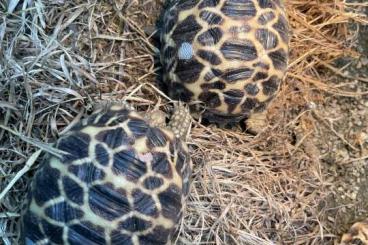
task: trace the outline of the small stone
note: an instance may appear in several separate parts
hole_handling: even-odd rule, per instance
[[[361,58],[360,63],[365,66],[368,65],[368,58],[364,57],[365,58]]]
[[[317,108],[317,105],[312,101],[310,101],[310,103],[309,101],[307,105],[310,110],[313,110]]]
[[[351,195],[351,199],[354,200],[356,200],[357,194],[356,193],[352,193]]]
[[[362,68],[362,63],[360,62],[358,62],[356,66],[357,70],[358,69]]]

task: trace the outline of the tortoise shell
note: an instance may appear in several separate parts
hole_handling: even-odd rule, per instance
[[[340,245],[357,244],[367,245],[368,243],[368,218],[366,218],[366,219],[359,222],[354,223],[351,227],[347,233],[343,234],[342,238],[341,239]]]
[[[47,156],[35,175],[28,196],[27,207],[22,219],[22,239],[27,244],[168,244],[182,217],[184,200],[189,191],[189,180],[191,172],[191,161],[186,144],[175,136],[174,132],[166,128],[153,126],[136,112],[120,106],[114,105],[106,109],[98,111],[81,121],[57,141],[56,148],[65,152],[61,159],[51,155]]]
[[[237,122],[255,113],[264,111],[271,100],[276,96],[287,67],[288,57],[288,25],[283,4],[278,0],[176,0],[169,3],[162,13],[160,32],[160,57],[162,68],[163,83],[170,97],[186,102],[200,101],[204,103],[206,110],[202,116],[212,122],[217,122],[223,124],[230,122]]]

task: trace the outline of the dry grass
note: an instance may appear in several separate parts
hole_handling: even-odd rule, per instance
[[[288,244],[327,244],[332,242],[336,234],[325,226],[325,216],[321,204],[329,194],[329,184],[321,167],[318,150],[310,140],[315,130],[322,122],[313,116],[314,104],[323,104],[326,95],[353,97],[368,93],[364,91],[359,94],[331,82],[327,69],[343,76],[343,71],[334,68],[332,61],[343,56],[359,57],[351,48],[357,34],[348,32],[347,23],[352,21],[368,23],[367,18],[346,10],[365,6],[362,4],[344,4],[342,0],[287,0],[286,5],[292,29],[290,68],[279,96],[270,110],[270,127],[255,138],[238,130],[224,130],[195,123],[189,142],[195,164],[193,187],[178,239],[181,243],[212,244],[272,244],[272,242]],[[138,108],[142,110],[156,103],[160,96],[156,90],[145,84],[153,84],[155,77],[153,62],[154,48],[142,29],[148,25],[153,25],[161,6],[158,1],[88,0],[19,1],[11,0],[8,5],[1,1],[0,9],[0,124],[0,188],[3,192],[0,196],[0,236],[4,244],[17,243],[20,206],[35,170],[40,164],[36,159],[39,149],[50,150],[48,145],[40,142],[53,142],[82,116],[91,98],[120,99],[134,91],[129,100]]]

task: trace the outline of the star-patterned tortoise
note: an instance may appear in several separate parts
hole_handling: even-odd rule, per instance
[[[162,68],[162,83],[172,99],[188,102],[199,101],[204,103],[205,109],[202,117],[211,123],[216,123],[222,126],[237,123],[243,119],[254,120],[265,117],[265,112],[269,104],[277,94],[287,68],[289,47],[289,29],[284,6],[281,0],[174,0],[169,2],[163,11],[158,25],[160,36],[160,60]],[[197,106],[195,113],[202,109]]]
[[[165,126],[165,117],[157,111],[144,117],[125,106],[115,103],[98,109],[88,117],[82,120],[58,140],[55,147],[65,153],[61,159],[51,155],[47,156],[35,175],[27,198],[25,211],[21,221],[22,239],[25,244],[166,244],[170,244],[173,235],[177,229],[183,212],[184,202],[190,189],[191,159],[184,138],[190,127],[191,120],[187,109],[180,104],[176,105],[169,124]]]

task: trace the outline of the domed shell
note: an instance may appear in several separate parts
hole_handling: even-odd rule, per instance
[[[36,244],[41,241],[54,244],[168,244],[182,216],[183,202],[189,191],[189,180],[191,169],[191,161],[186,145],[169,130],[152,126],[135,112],[118,106],[113,107],[93,114],[79,123],[57,141],[56,148],[65,152],[62,159],[48,155],[36,173],[29,192],[26,211],[22,218],[22,239],[27,244]]]
[[[278,0],[176,0],[165,9],[162,16],[160,37],[161,47],[161,61],[163,69],[163,83],[167,89],[169,95],[174,99],[186,102],[195,101],[200,101],[205,104],[206,110],[203,116],[213,122],[235,122],[248,117],[255,112],[262,112],[277,93],[287,67],[288,57],[288,25],[283,4]]]

